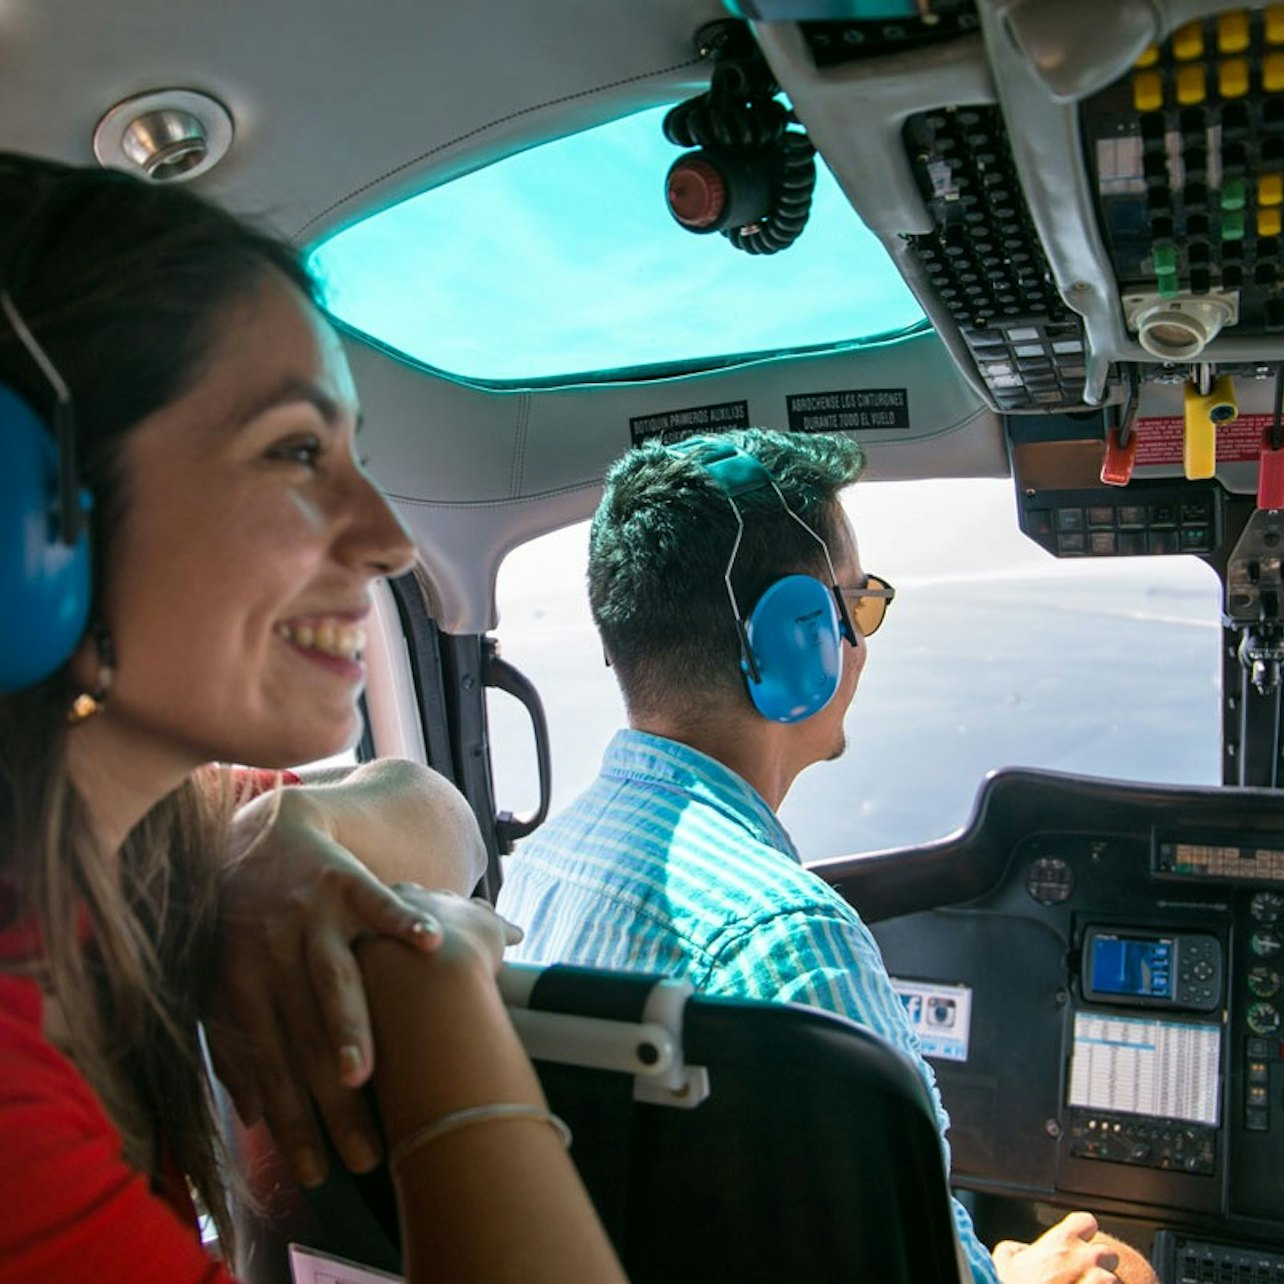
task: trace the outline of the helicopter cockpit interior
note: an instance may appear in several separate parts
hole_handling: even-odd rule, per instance
[[[420,567],[383,594],[371,642],[367,751],[422,758],[457,781],[483,825],[495,894],[505,853],[548,812],[547,787],[530,817],[502,810],[491,769],[486,690],[504,689],[533,709],[544,785],[550,751],[535,689],[496,652],[496,574],[511,549],[590,516],[609,465],[633,443],[753,424],[858,437],[870,482],[1008,478],[1015,524],[1058,562],[1200,558],[1220,581],[1220,786],[1149,784],[1012,767],[978,777],[973,817],[953,836],[913,847],[828,858],[813,865],[872,925],[953,1116],[954,1183],[969,1192],[984,1239],[1038,1231],[1047,1211],[1086,1205],[1132,1230],[1166,1280],[1284,1278],[1284,316],[1284,6],[1212,0],[710,0],[368,4],[264,0],[253,6],[175,6],[160,0],[0,0],[0,146],[187,183],[240,210],[260,211],[311,253],[368,218],[530,150],[659,107],[672,161],[653,175],[658,216],[710,255],[788,262],[805,241],[818,163],[909,288],[923,321],[864,339],[780,347],[489,379],[453,373],[336,309],[368,424],[371,466],[416,537]],[[762,306],[789,316],[808,305],[784,292]],[[950,512],[931,523],[942,546],[952,539]]]

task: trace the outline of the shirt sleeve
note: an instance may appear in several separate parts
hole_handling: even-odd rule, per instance
[[[39,1023],[40,999],[29,981],[0,974],[0,1208],[0,1274],[6,1284],[82,1284],[86,1280],[129,1280],[133,1284],[232,1284],[232,1277],[202,1249],[194,1227],[184,1225],[173,1210],[150,1190],[148,1180],[121,1159],[118,1135],[90,1089],[67,1060],[42,1038]]]
[[[936,1079],[886,971],[878,946],[868,928],[855,916],[818,907],[774,915],[752,926],[719,954],[705,989],[730,995],[802,1004],[841,1015],[874,1032],[911,1059],[926,1085],[935,1112],[947,1174],[951,1157],[946,1136],[950,1121],[942,1103]],[[952,1196],[952,1213],[976,1284],[999,1284],[991,1254],[978,1239],[968,1211]]]

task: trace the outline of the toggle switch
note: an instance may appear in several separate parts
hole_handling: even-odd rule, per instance
[[[1107,429],[1105,452],[1100,474],[1101,481],[1106,485],[1125,486],[1129,484],[1133,472],[1137,450],[1137,435],[1135,431],[1130,432],[1126,442],[1121,444],[1121,431],[1119,426],[1112,426]]]
[[[1257,496],[1258,509],[1273,510],[1284,509],[1284,446],[1272,448],[1272,430],[1269,425],[1263,431],[1259,462],[1259,472]]]
[[[1131,479],[1136,458],[1138,438],[1135,427],[1140,398],[1140,386],[1135,370],[1130,373],[1128,397],[1119,414],[1118,422],[1107,427],[1105,452],[1100,473],[1101,480],[1105,485],[1126,486]]]

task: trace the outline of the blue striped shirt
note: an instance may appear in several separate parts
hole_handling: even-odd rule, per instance
[[[526,930],[526,938],[507,957],[533,963],[564,962],[685,977],[699,990],[735,997],[800,1003],[836,1012],[876,1032],[910,1057],[923,1077],[935,1107],[948,1165],[947,1120],[936,1083],[882,962],[877,943],[852,907],[817,876],[807,871],[777,817],[755,790],[723,764],[685,745],[643,732],[624,730],[609,745],[599,776],[584,794],[530,838],[507,863],[498,910]],[[976,1282],[998,1284],[993,1260],[976,1237],[969,1215],[955,1200],[954,1215]]]

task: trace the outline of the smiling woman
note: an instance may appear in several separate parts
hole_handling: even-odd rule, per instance
[[[121,462],[135,498],[117,536],[121,562],[135,572],[107,582],[102,609],[114,625],[120,671],[111,696],[118,718],[96,722],[72,743],[78,750],[98,752],[100,737],[167,736],[185,752],[174,761],[184,770],[213,759],[281,766],[344,749],[359,729],[356,705],[364,674],[356,649],[371,577],[404,570],[413,552],[408,537],[354,456],[357,398],[337,336],[296,287],[283,279],[267,278],[229,306],[203,378],[133,429]],[[142,654],[165,657],[142,672],[128,660]],[[206,677],[195,691],[189,683],[193,671]]]
[[[436,1276],[444,1241],[459,1281],[500,1279],[513,1260],[547,1263],[527,1279],[610,1280],[619,1276],[502,1005],[494,979],[506,927],[489,909],[445,892],[407,892],[408,904],[365,871],[347,848],[352,832],[377,850],[415,830],[437,836],[439,818],[468,816],[461,840],[478,846],[471,814],[445,783],[417,768],[404,790],[318,790],[274,800],[245,843],[213,759],[268,769],[335,753],[359,732],[362,622],[375,578],[403,570],[414,555],[405,529],[365,473],[355,450],[357,398],[338,336],[313,302],[311,283],[290,248],[181,189],[155,188],[120,173],[72,169],[0,153],[0,385],[9,389],[3,438],[24,433],[57,479],[46,423],[55,423],[65,485],[41,476],[19,500],[36,545],[60,539],[81,481],[87,491],[90,630],[64,647],[33,641],[37,676],[0,689],[0,1262],[6,1280],[71,1282],[91,1257],[103,1277],[175,1282],[230,1278],[195,1237],[189,1188],[212,1214],[230,1250],[229,1219],[199,1026],[219,955],[234,955],[247,930],[226,914],[226,885],[266,879],[255,910],[281,898],[304,912],[247,924],[270,963],[248,988],[270,990],[265,1021],[241,1009],[213,1052],[222,1068],[248,1047],[276,1068],[260,1085],[267,1120],[281,1131],[302,1180],[318,1182],[324,1171],[306,1092],[291,1098],[291,1075],[307,1085],[347,1162],[369,1168],[379,1153],[363,1138],[343,1090],[359,1087],[371,1073],[369,1044],[334,1021],[337,992],[361,990],[351,943],[374,934],[361,953],[377,1037],[378,1089],[388,1143],[403,1157],[398,1172],[409,1280]],[[419,1032],[393,1019],[396,1003],[410,1000],[451,1052],[422,1074],[426,1050]],[[480,1183],[518,1209],[496,1238],[474,1212],[468,1183]],[[440,804],[402,825],[385,820],[406,800],[435,790]],[[417,1152],[438,1134],[470,1127],[424,1162]],[[465,855],[456,890],[467,890],[478,870]],[[41,580],[48,565],[22,563],[22,577]]]

